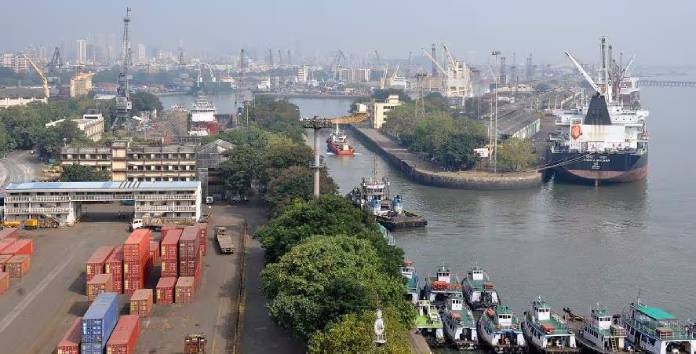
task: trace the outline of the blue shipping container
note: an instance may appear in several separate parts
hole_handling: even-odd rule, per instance
[[[103,293],[98,295],[83,317],[82,322],[82,343],[93,343],[98,344],[102,347],[106,343],[118,320],[118,294],[114,293]]]
[[[80,353],[83,354],[102,354],[104,353],[104,349],[105,343],[86,343],[82,342],[80,346]]]

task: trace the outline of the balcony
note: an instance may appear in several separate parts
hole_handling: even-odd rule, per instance
[[[63,214],[70,213],[71,209],[70,207],[24,207],[20,208],[5,208],[5,214],[10,215],[15,215],[38,214]]]
[[[196,205],[185,206],[181,206],[163,205],[165,206],[157,205],[135,205],[135,212],[142,212],[146,213],[151,212],[196,212]]]
[[[194,194],[136,194],[135,199],[143,201],[157,201],[178,200],[195,200],[196,198]]]

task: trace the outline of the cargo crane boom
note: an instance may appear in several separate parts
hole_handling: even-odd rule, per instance
[[[42,81],[42,85],[45,97],[49,98],[50,95],[48,83],[48,79],[47,78],[42,71],[34,62],[28,55],[24,54],[24,58],[28,61]]]
[[[574,57],[569,51],[567,51],[563,53],[565,53],[571,61],[576,67],[590,85],[597,93],[601,93],[600,89],[591,77],[582,67],[582,66]]]

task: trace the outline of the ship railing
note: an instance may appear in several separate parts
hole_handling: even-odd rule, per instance
[[[629,324],[635,328],[640,332],[649,333],[661,339],[674,340],[681,340],[696,339],[696,334],[686,330],[683,326],[677,323],[655,323],[657,322],[644,323],[636,321],[629,321]],[[657,334],[657,328],[668,328],[672,330],[672,334]]]

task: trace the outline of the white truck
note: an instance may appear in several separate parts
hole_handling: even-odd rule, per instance
[[[221,253],[226,254],[230,254],[234,253],[235,248],[231,237],[227,227],[221,226],[216,226],[215,229],[216,237],[218,244]]]
[[[141,228],[148,228],[159,229],[164,226],[190,226],[196,223],[195,219],[182,217],[178,218],[174,217],[155,217],[145,216],[141,218],[137,218],[133,219],[130,228],[134,230]]]

